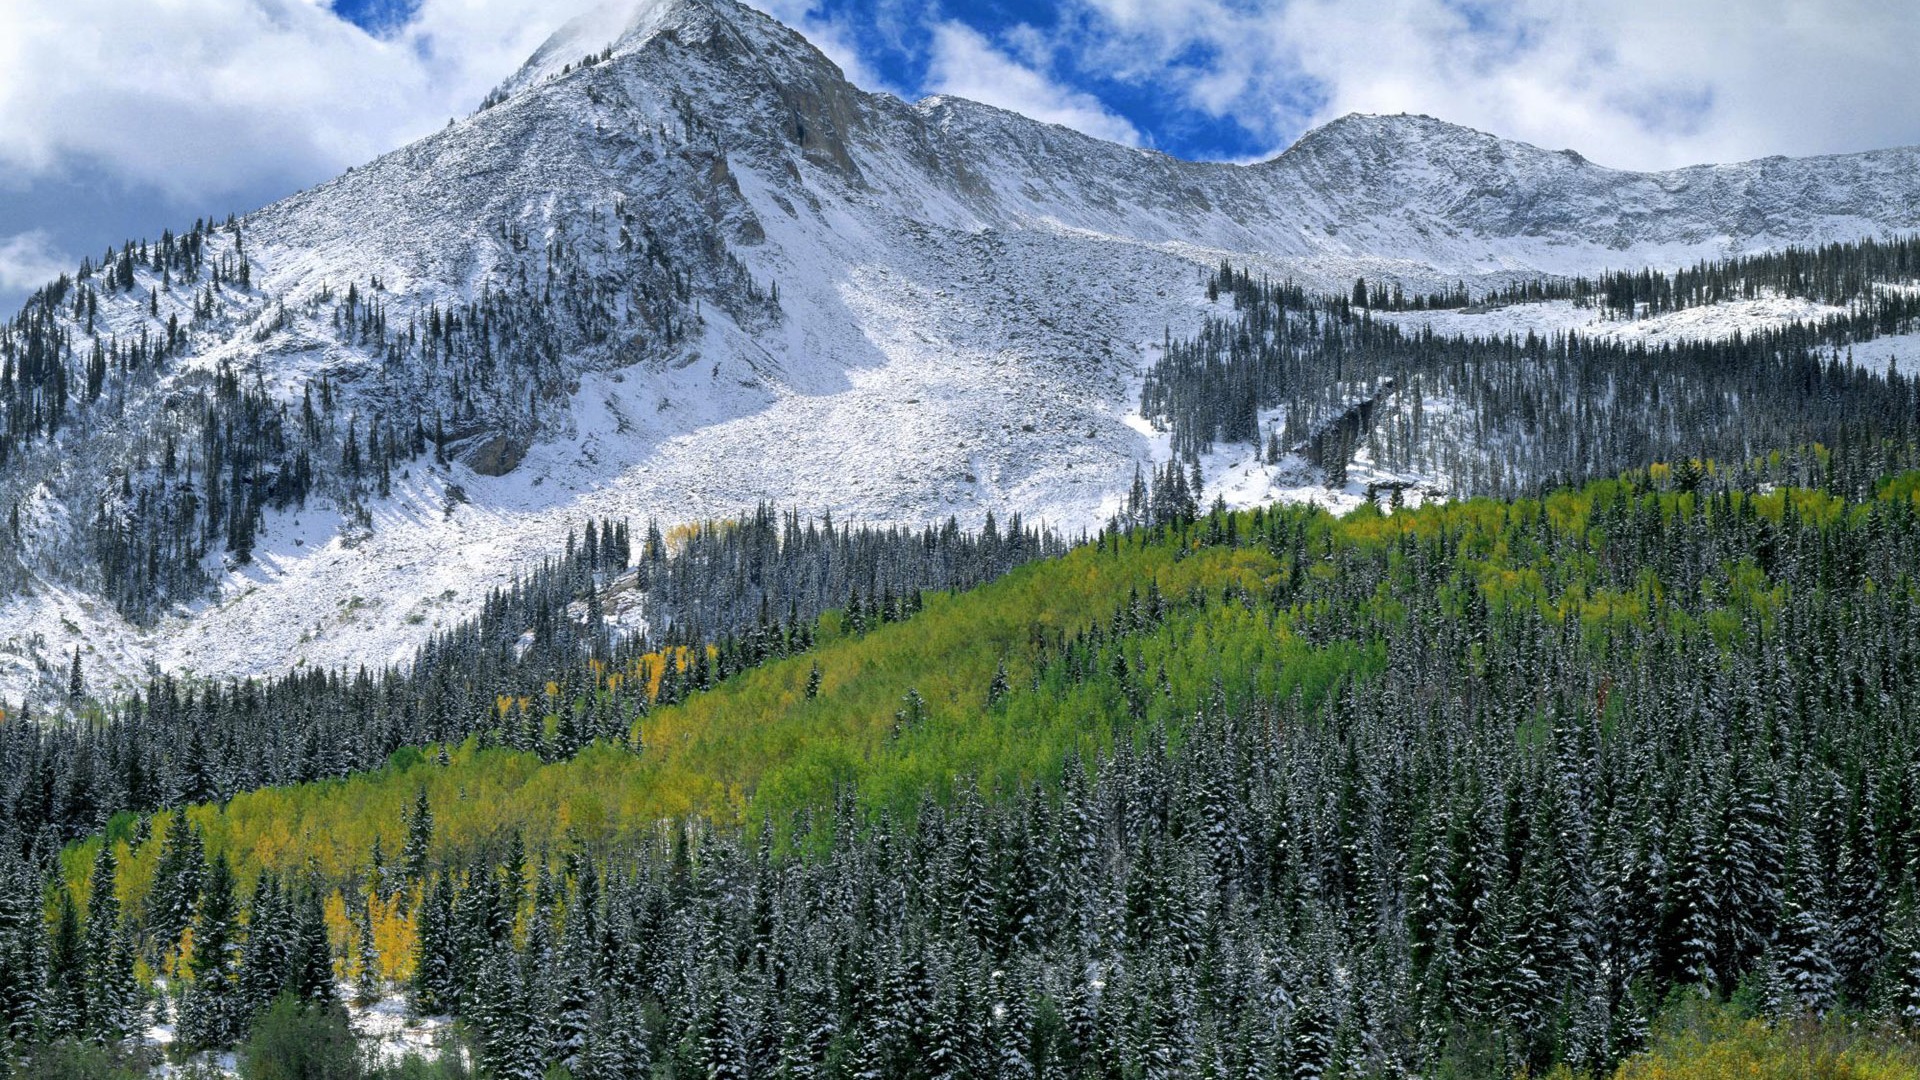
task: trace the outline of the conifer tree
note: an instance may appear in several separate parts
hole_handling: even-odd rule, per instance
[[[443,872],[435,876],[417,913],[413,984],[413,1006],[421,1015],[439,1015],[450,1011],[455,1005],[458,993],[455,972],[453,912],[454,898],[453,882],[449,873]]]
[[[597,1008],[596,1020],[590,1027],[587,1057],[577,1075],[579,1080],[646,1080],[651,1071],[652,1061],[644,1019],[639,1009],[625,998],[603,999]]]
[[[196,827],[182,814],[175,814],[169,822],[152,882],[145,903],[145,920],[151,958],[157,966],[178,946],[198,907],[207,871],[200,836]]]
[[[1803,826],[1789,850],[1789,876],[1778,939],[1775,945],[1780,973],[1788,996],[1796,1011],[1823,1013],[1834,1005],[1837,975],[1833,962],[1833,930],[1825,893],[1813,864],[1812,843]]]
[[[288,989],[306,1004],[327,1007],[337,1004],[333,953],[328,938],[320,896],[310,891],[305,900],[297,905],[295,929],[289,961]]]
[[[50,1037],[56,1040],[76,1036],[85,1030],[87,1018],[87,956],[78,910],[70,890],[60,887],[56,890],[54,927],[50,942],[47,967],[48,992],[45,1026]]]
[[[13,1046],[27,1045],[35,1036],[41,1020],[42,1008],[49,996],[47,985],[48,949],[44,915],[44,899],[37,876],[18,863],[0,866],[0,1022],[4,1023],[3,1037]]]
[[[417,791],[415,802],[405,821],[407,835],[402,854],[402,872],[407,885],[417,886],[426,881],[434,832],[434,819],[425,787],[421,786]]]
[[[997,664],[993,678],[989,685],[986,698],[987,708],[991,709],[997,706],[1004,698],[1009,691],[1008,678],[1004,660]]]
[[[547,1059],[576,1076],[587,1066],[593,1006],[585,972],[578,961],[570,959],[565,964],[567,970],[560,980],[553,1006],[553,1033],[547,1052]]]
[[[216,855],[210,866],[193,927],[193,948],[190,960],[192,979],[181,1004],[180,1037],[187,1045],[212,1048],[230,1045],[240,1036],[245,1018],[240,1009],[236,951],[239,913],[230,865],[224,852]]]
[[[381,959],[373,931],[373,919],[370,911],[364,913],[357,921],[357,935],[354,953],[354,1002],[364,1007],[377,1002],[382,997]]]
[[[265,1010],[287,987],[292,949],[293,916],[277,877],[270,873],[262,873],[248,902],[247,933],[239,964],[236,993],[236,1012],[245,1017],[251,1017]]]
[[[118,1042],[134,1024],[133,1010],[138,997],[129,929],[123,920],[116,890],[117,866],[113,843],[103,843],[95,860],[90,883],[86,923],[86,1027],[93,1040],[105,1043]]]
[[[1920,904],[1916,904],[1913,885],[1910,881],[1903,889],[1889,920],[1888,950],[1880,977],[1880,999],[1890,1015],[1909,1025],[1920,1024]]]
[[[747,1049],[739,1026],[745,1006],[736,989],[730,986],[718,993],[706,1011],[705,1031],[700,1041],[701,1064],[707,1080],[746,1080],[750,1074],[747,1059]]]

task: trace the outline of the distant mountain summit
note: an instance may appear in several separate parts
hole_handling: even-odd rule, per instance
[[[1075,529],[1102,521],[1168,444],[1134,415],[1140,377],[1169,337],[1193,334],[1209,314],[1204,274],[1222,260],[1335,291],[1361,276],[1422,288],[1681,261],[1739,251],[1876,235],[1920,226],[1920,150],[1631,174],[1423,117],[1345,116],[1256,166],[1184,162],[949,96],[911,103],[861,90],[802,36],[734,0],[652,0],[583,16],[552,37],[467,120],[230,224],[209,222],[107,254],[35,298],[7,331],[0,497],[12,524],[0,541],[0,695],[62,678],[76,643],[95,647],[99,683],[142,678],[147,664],[214,674],[395,661],[589,516],[677,522],[741,512],[764,500],[873,521],[913,522],[1018,511]]]
[[[1914,177],[1920,165],[1920,147],[1793,160],[1776,157],[1738,164],[1697,166],[1659,173],[1637,173],[1598,166],[1572,150],[1549,151],[1423,116],[1347,116],[1309,132],[1281,156],[1262,166],[1304,208],[1314,192],[1343,194],[1328,224],[1366,234],[1373,253],[1387,255],[1404,239],[1384,227],[1395,217],[1447,232],[1456,243],[1427,248],[1426,257],[1447,266],[1450,253],[1472,267],[1475,246],[1518,253],[1530,239],[1547,243],[1520,264],[1539,269],[1583,270],[1613,251],[1612,263],[1671,261],[1741,250],[1852,239],[1911,228],[1920,209]]]

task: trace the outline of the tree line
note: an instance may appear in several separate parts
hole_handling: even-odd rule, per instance
[[[1674,994],[1734,998],[1769,1016],[1836,1011],[1920,1023],[1920,737],[1919,506],[1910,474],[1863,502],[1660,470],[1574,492],[1333,521],[1315,510],[1281,509],[1103,534],[1099,550],[1161,544],[1243,551],[1262,568],[1219,589],[1163,595],[1148,581],[1110,616],[1034,643],[1033,677],[980,686],[982,719],[1028,695],[1105,694],[1116,736],[1030,786],[958,789],[904,816],[845,796],[788,824],[732,829],[683,820],[529,849],[510,827],[454,847],[437,822],[457,808],[420,798],[407,813],[399,858],[375,848],[344,878],[296,881],[292,891],[334,895],[354,928],[329,944],[335,976],[460,1018],[489,1076],[761,1076],[1378,1076],[1606,1066],[1640,1045]],[[228,914],[248,893],[173,825],[140,841],[174,851],[126,933],[146,955],[178,955],[188,975],[178,1017],[210,994],[263,1006],[240,988],[253,925]],[[1233,665],[1247,642],[1278,634],[1349,660],[1324,690],[1261,695]],[[22,968],[20,1030],[50,1032],[47,971]],[[1162,654],[1208,626],[1207,667],[1170,680]],[[405,958],[367,952],[374,924],[395,918],[409,935]],[[283,905],[287,882],[253,886]],[[21,955],[46,932],[30,921]]]
[[[1893,369],[1869,370],[1842,359],[1845,344],[1886,332],[1867,312],[1737,335],[1721,341],[1630,343],[1566,334],[1459,338],[1403,329],[1340,300],[1324,300],[1224,265],[1215,278],[1221,294],[1233,299],[1233,314],[1212,318],[1193,340],[1165,342],[1165,355],[1143,382],[1141,409],[1153,423],[1171,432],[1175,457],[1190,462],[1223,442],[1261,447],[1272,464],[1296,452],[1323,468],[1330,485],[1342,484],[1353,453],[1364,450],[1374,466],[1434,478],[1455,495],[1514,495],[1639,467],[1648,462],[1694,459],[1743,462],[1785,446],[1910,444],[1920,424],[1920,382]]]

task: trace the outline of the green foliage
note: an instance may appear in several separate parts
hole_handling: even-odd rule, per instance
[[[7,1074],[25,1080],[141,1080],[149,1076],[154,1064],[152,1052],[143,1047],[98,1046],[87,1042],[65,1040],[32,1048]]]
[[[1837,1015],[1822,1019],[1803,1018],[1770,1025],[1733,1007],[1695,998],[1665,1013],[1649,1050],[1621,1064],[1613,1080],[1909,1080],[1920,1073],[1920,1045],[1909,1032]]]
[[[166,914],[147,890],[166,850],[212,853],[191,940],[189,1002],[215,1003],[214,955],[236,936],[222,868],[312,882],[340,951],[379,957],[380,980],[472,1025],[487,1068],[519,1075],[621,1055],[717,1075],[779,1052],[885,1074],[906,1060],[890,1016],[911,1015],[940,1055],[1027,1039],[1036,1060],[1112,1047],[1126,1067],[1214,1050],[1317,1075],[1373,1038],[1381,1056],[1442,1076],[1498,1075],[1559,1062],[1601,1070],[1646,1044],[1653,1000],[1705,1000],[1747,983],[1766,1013],[1872,1007],[1916,980],[1908,922],[1887,912],[1920,843],[1910,787],[1870,775],[1875,762],[1910,764],[1920,622],[1920,515],[1909,496],[1850,504],[1815,492],[1678,485],[1647,475],[1511,502],[1476,500],[1395,513],[1268,509],[1121,532],[962,594],[928,594],[912,618],[822,629],[809,651],[775,658],[639,715],[636,726],[560,761],[471,741],[395,756],[381,772],[254,793],[157,819],[141,844],[116,841],[124,910]],[[528,686],[519,713],[557,715],[572,693]],[[590,662],[586,693],[649,674]],[[843,981],[901,998],[891,1007],[834,994]],[[93,861],[68,853],[74,912]],[[301,951],[317,988],[327,953],[315,938]]]
[[[612,842],[686,813],[755,828],[769,822],[785,843],[796,820],[853,793],[864,807],[909,818],[927,793],[944,800],[964,787],[1002,795],[1053,782],[1068,754],[1092,761],[1121,737],[1166,726],[1173,732],[1210,701],[1279,700],[1298,694],[1307,707],[1385,665],[1382,637],[1405,618],[1403,592],[1433,590],[1455,618],[1495,618],[1529,611],[1556,623],[1574,617],[1589,642],[1651,620],[1716,642],[1770,626],[1784,595],[1768,569],[1748,557],[1700,567],[1670,564],[1642,536],[1715,518],[1769,546],[1761,531],[1814,527],[1841,559],[1856,557],[1843,535],[1877,528],[1871,509],[1810,491],[1702,494],[1674,491],[1653,477],[1597,483],[1531,500],[1469,500],[1384,515],[1369,507],[1340,520],[1314,508],[1283,508],[1118,534],[959,595],[930,594],[916,617],[851,634],[826,617],[812,652],[771,662],[646,715],[635,727],[644,755],[600,743],[561,763],[468,740],[438,762],[432,749],[397,751],[384,769],[347,779],[241,793],[224,805],[190,809],[210,852],[229,851],[240,876],[315,866],[335,881],[354,873],[377,836],[387,851],[400,851],[417,792],[429,796],[441,852],[494,849],[516,831],[532,846]],[[146,893],[160,844],[122,850],[122,899],[136,905]],[[1384,559],[1389,577],[1368,595],[1349,595],[1350,570]],[[1882,512],[1912,512],[1911,474],[1883,484]],[[1420,580],[1421,565],[1443,552],[1456,567],[1445,581]],[[67,875],[78,883],[93,860],[91,843],[67,853]],[[921,699],[921,720],[902,728],[895,719],[909,690]],[[985,701],[998,681],[1011,688],[989,709]]]
[[[249,1038],[239,1052],[239,1072],[243,1080],[360,1080],[368,1074],[364,1057],[342,1007],[310,1005],[290,995],[283,995],[254,1022]]]
[[[208,851],[229,851],[243,879],[263,869],[318,868],[336,879],[354,871],[377,835],[388,852],[405,848],[404,827],[419,790],[428,793],[442,850],[469,851],[502,843],[516,829],[533,847],[577,839],[610,841],[661,819],[696,812],[727,823],[772,822],[784,837],[796,815],[829,806],[841,791],[908,816],[926,791],[950,795],[959,777],[988,791],[1010,792],[1053,779],[1069,750],[1090,758],[1110,746],[1116,728],[1188,715],[1213,694],[1219,676],[1227,693],[1301,694],[1314,701],[1343,676],[1379,663],[1377,650],[1345,643],[1323,651],[1289,634],[1281,611],[1217,603],[1222,592],[1259,597],[1280,565],[1261,547],[1202,547],[1192,537],[1160,533],[1022,568],[989,585],[960,595],[930,594],[920,615],[859,634],[843,634],[826,618],[814,652],[757,667],[673,706],[656,708],[636,727],[647,749],[641,756],[601,743],[562,763],[471,741],[449,749],[444,767],[431,752],[396,752],[385,769],[348,779],[241,793],[222,807],[202,806],[186,812],[205,832]],[[1134,687],[1165,672],[1165,684],[1141,695],[1141,716],[1129,718],[1125,686],[1109,670],[1116,643],[1105,643],[1092,678],[1071,677],[1059,663],[1062,645],[1152,592],[1175,598],[1158,627],[1129,635],[1126,649],[1143,674]],[[123,891],[131,903],[145,896],[159,844],[123,851]],[[923,720],[890,738],[907,691],[919,692]],[[1002,663],[1013,691],[991,712],[982,705]],[[806,694],[818,665],[818,694]],[[158,829],[177,815],[155,815]],[[90,859],[90,846],[67,857]]]
[[[428,1059],[412,1053],[397,1062],[376,1068],[367,1074],[367,1080],[472,1080],[477,1074],[465,1064],[464,1058],[457,1053],[451,1052],[433,1059]]]

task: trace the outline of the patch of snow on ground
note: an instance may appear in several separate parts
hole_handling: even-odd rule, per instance
[[[1811,323],[1845,313],[1845,309],[1791,297],[1764,297],[1679,310],[1635,319],[1608,318],[1598,309],[1578,306],[1570,300],[1512,304],[1486,309],[1394,312],[1374,312],[1374,319],[1392,322],[1409,331],[1427,328],[1442,336],[1490,338],[1525,335],[1530,332],[1542,337],[1573,332],[1592,338],[1653,345],[1686,340],[1725,340],[1735,334],[1782,328],[1794,322]]]
[[[445,1016],[418,1017],[412,1013],[403,994],[392,993],[369,1005],[353,1003],[351,987],[343,981],[337,988],[341,1000],[346,1003],[349,1022],[363,1049],[377,1065],[389,1066],[399,1064],[411,1056],[432,1062],[444,1052],[455,1021]],[[233,1051],[195,1053],[187,1064],[212,1069],[229,1076],[238,1074],[237,1057]],[[174,1024],[156,1020],[143,1033],[144,1041],[165,1055],[172,1047],[177,1033]],[[155,1071],[155,1077],[176,1077],[186,1072],[184,1067],[164,1060]]]
[[[1849,360],[1865,369],[1877,373],[1886,371],[1890,363],[1897,372],[1908,377],[1920,378],[1920,333],[1900,335],[1890,335],[1852,344],[1832,351],[1842,360]]]

